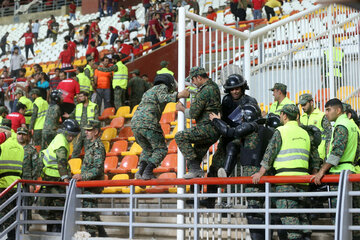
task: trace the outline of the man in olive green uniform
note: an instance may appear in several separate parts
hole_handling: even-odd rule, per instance
[[[10,127],[0,126],[0,132],[5,132],[6,136],[6,140],[0,146],[0,192],[2,192],[14,182],[21,179],[23,162],[24,158],[24,150],[22,146],[18,143],[16,137],[11,136],[10,131]],[[12,224],[16,221],[16,213],[9,216],[7,220],[0,225],[0,232],[2,232],[8,228]],[[0,219],[2,218],[9,212],[16,207],[16,199],[8,204],[5,208],[0,211]],[[0,206],[12,196],[16,191],[17,186],[16,186],[3,196],[0,200]],[[8,238],[6,239],[15,240],[16,238],[15,229],[12,229],[8,234]]]
[[[27,127],[30,123],[31,117],[32,116],[33,104],[31,100],[26,97],[24,91],[20,89],[17,89],[15,92],[15,98],[19,100],[18,101],[26,106],[26,110],[24,116],[26,121]]]
[[[85,154],[83,161],[82,160],[81,173],[79,174],[75,174],[72,178],[79,181],[104,180],[104,163],[106,155],[105,147],[101,141],[100,137],[101,133],[101,125],[100,121],[96,120],[90,120],[88,124],[82,128],[85,129],[86,138],[89,142]],[[86,224],[85,229],[91,234],[92,238],[96,236],[96,232],[99,232],[99,237],[108,237],[103,226],[87,225]],[[95,212],[84,212],[83,217],[84,221],[101,221],[99,213]],[[97,208],[98,204],[97,198],[92,199],[90,198],[84,198],[83,201],[83,208]],[[103,188],[84,188],[84,194],[91,194],[93,193],[100,194]]]
[[[50,143],[54,138],[57,134],[57,130],[60,125],[61,111],[60,105],[62,104],[63,97],[62,99],[62,91],[60,90],[53,90],[50,95],[51,101],[50,107],[48,109],[46,113],[46,115],[44,125],[42,132],[42,140],[41,149],[46,149]]]
[[[164,61],[164,60],[160,62],[161,69],[156,72],[156,74],[160,74],[167,73],[172,75],[173,77],[174,75],[174,73],[167,68],[169,64],[169,62],[168,61]]]
[[[143,94],[148,90],[150,86],[144,79],[140,77],[140,71],[137,69],[136,69],[131,72],[132,76],[132,77],[129,82],[128,87],[130,90],[129,98],[130,104],[131,109],[135,106],[139,104],[141,101]]]
[[[134,114],[131,121],[131,127],[137,143],[141,146],[143,150],[140,156],[140,163],[139,170],[135,176],[138,179],[144,179],[146,180],[154,178],[153,169],[160,164],[166,155],[168,150],[160,123],[159,122],[166,104],[170,102],[175,102],[180,98],[184,97],[189,93],[186,89],[179,93],[175,92],[176,88],[175,80],[171,74],[161,74],[155,76],[154,86],[144,94],[142,100]]]
[[[324,159],[326,155],[326,149],[328,148],[331,136],[331,132],[332,128],[330,123],[323,112],[322,112],[317,108],[314,107],[314,103],[313,98],[311,94],[305,93],[307,94],[302,94],[299,99],[299,103],[303,109],[303,113],[301,117],[300,118],[300,123],[306,126],[311,125],[315,126],[321,130],[322,134],[322,141],[318,148],[318,150],[320,158],[324,160]]]
[[[81,153],[82,148],[85,147],[86,150],[86,148],[87,142],[85,132],[83,128],[90,120],[97,120],[99,115],[99,113],[98,106],[94,103],[89,100],[89,93],[87,92],[80,92],[77,96],[78,103],[73,111],[70,115],[68,114],[64,114],[64,116],[71,119],[75,119],[79,124],[81,128],[81,134],[75,139],[73,144],[74,147],[72,155],[72,158],[78,158]]]
[[[37,180],[34,178],[38,157],[38,153],[34,146],[33,147],[30,143],[29,145],[30,140],[29,136],[28,131],[26,128],[20,127],[17,130],[17,140],[19,144],[23,147],[24,151],[23,170],[22,179],[29,180]],[[33,193],[34,191],[34,186],[32,185],[26,185],[27,191]],[[26,200],[28,206],[31,206],[33,203],[33,197],[28,197]],[[27,210],[27,219],[31,221],[32,217],[31,210]]]
[[[39,89],[33,89],[29,92],[33,100],[34,99],[32,116],[31,119],[29,127],[29,131],[33,131],[33,135],[34,145],[41,145],[42,135],[42,131],[44,124],[45,120],[46,112],[48,108],[48,103],[41,97],[41,93]]]
[[[355,165],[356,165],[360,155],[359,134],[357,125],[344,114],[343,104],[339,99],[335,98],[328,101],[325,105],[326,112],[325,114],[329,121],[334,121],[335,123],[333,127],[329,150],[324,163],[318,173],[312,178],[315,184],[320,185],[322,177],[327,173],[334,174],[339,174],[343,170],[349,170],[355,173]],[[354,213],[353,220],[353,225],[360,225],[359,215]],[[332,207],[336,207],[337,201],[336,197],[331,197],[331,203]],[[354,208],[359,208],[359,201],[358,197],[354,197]],[[338,185],[330,185],[330,190],[334,191],[338,191]],[[354,231],[353,235],[357,239],[360,235],[359,231]],[[358,184],[354,184],[352,189],[357,190],[359,189]]]
[[[79,134],[80,130],[79,124],[74,119],[66,119],[63,123],[62,128],[57,131],[59,132],[46,149],[42,151],[35,171],[35,179],[41,176],[44,181],[63,182],[68,183],[71,178],[70,168],[68,162],[70,147],[69,143]],[[59,207],[64,206],[65,198],[47,198],[43,197],[40,200],[40,206],[55,206]],[[41,216],[47,220],[62,220],[62,211],[53,211],[40,210],[39,212]],[[55,186],[47,186],[41,190],[45,193],[60,194],[65,193],[65,187],[53,185]],[[61,225],[47,224],[47,231],[56,232],[61,232]]]
[[[272,104],[269,111],[269,115],[271,113],[278,115],[280,115],[280,112],[284,105],[289,104],[295,104],[288,98],[287,97],[287,87],[285,84],[279,83],[275,83],[274,87],[269,90],[273,92],[274,100],[275,100]]]
[[[319,168],[321,160],[317,151],[317,146],[311,144],[310,136],[307,132],[299,126],[297,120],[299,113],[299,109],[294,104],[287,104],[280,110],[280,121],[285,126],[281,126],[276,129],[266,149],[263,159],[260,164],[261,166],[260,171],[252,175],[253,183],[257,184],[262,176],[273,167],[275,170],[275,176],[281,176],[308,175]],[[281,214],[281,221],[283,225],[294,225],[309,224],[306,214]],[[288,198],[282,197],[276,199],[276,207],[281,209],[286,208],[303,208],[305,204],[303,199]],[[276,186],[276,192],[305,192],[309,186],[300,184],[284,184]],[[309,239],[311,231],[300,231],[295,229],[287,230],[287,239],[294,240]]]
[[[220,135],[212,124],[209,118],[209,114],[213,112],[216,114],[220,112],[221,106],[220,91],[216,83],[211,80],[208,76],[205,69],[201,67],[193,67],[190,71],[190,73],[186,81],[190,81],[197,86],[198,90],[195,96],[194,102],[191,104],[190,109],[186,109],[182,103],[176,104],[176,109],[179,111],[185,112],[185,117],[195,119],[196,121],[196,126],[176,133],[175,140],[184,157],[188,164],[189,173],[184,175],[184,178],[189,179],[199,177],[203,177],[204,173],[200,166],[203,158],[210,146],[214,144],[218,140]]]

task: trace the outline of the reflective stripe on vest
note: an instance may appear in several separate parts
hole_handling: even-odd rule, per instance
[[[87,65],[84,69],[85,72],[85,69],[88,69],[90,73],[90,91],[93,91],[93,88],[91,83],[92,83],[94,75],[94,69],[92,69],[90,65]]]
[[[98,105],[92,102],[90,100],[87,107],[87,121],[94,120],[95,116],[95,107]],[[83,103],[80,103],[76,105],[75,115],[75,119],[80,125],[82,115],[83,107]]]
[[[333,47],[333,57],[334,69],[333,67],[334,73],[334,77],[342,77],[341,67],[342,65],[342,60],[344,56],[343,52],[338,48],[337,47]],[[325,53],[327,64],[329,64],[329,50],[326,50]],[[325,70],[327,71],[326,76],[329,76],[329,69]]]
[[[91,87],[90,79],[84,74],[86,73],[79,73],[77,76],[79,83],[80,87],[80,91],[90,92],[90,85]]]
[[[173,77],[174,73],[173,72],[166,68],[163,68],[159,70],[155,73],[159,74],[163,74],[167,73],[172,75]]]
[[[30,124],[32,111],[33,111],[33,104],[31,100],[24,96],[20,97],[18,101],[27,106],[26,107],[25,115],[29,115],[30,116],[25,116],[26,124]]]
[[[60,174],[58,170],[58,163],[56,155],[56,150],[64,146],[67,151],[67,159],[69,155],[69,144],[64,135],[62,134],[58,134],[52,141],[49,145],[47,149],[42,151],[43,155],[43,160],[44,166],[43,171],[47,176],[56,177],[60,177]]]
[[[48,108],[48,103],[41,97],[37,97],[34,103],[38,108],[38,112],[37,117],[35,121],[34,130],[39,130],[43,129],[44,124],[46,115],[46,112]]]
[[[322,122],[325,115],[326,114],[322,112],[317,108],[315,108],[313,112],[309,115],[305,113],[300,117],[300,120],[301,124],[308,126],[310,125],[315,126],[321,131],[322,135],[322,140],[319,146],[318,147],[318,151],[320,158],[324,160],[324,159],[326,155],[326,137],[324,133],[324,129],[322,126]]]
[[[309,158],[310,146],[310,138],[307,132],[300,127],[296,121],[290,121],[283,126],[277,128],[281,134],[282,144],[280,151],[277,156],[275,160],[273,165],[276,171],[276,175],[308,175]]]
[[[1,150],[0,161],[0,188],[6,188],[12,184],[15,181],[19,179],[22,173],[22,168],[24,156],[24,150],[22,146],[18,143],[16,138],[10,137],[0,146]]]
[[[285,97],[280,104],[276,101],[272,104],[270,108],[269,113],[274,113],[272,114],[280,115],[280,111],[281,111],[284,105],[289,104],[294,104],[294,102],[289,99],[290,98]]]
[[[332,134],[330,147],[329,152],[327,156],[328,159],[332,151],[333,145],[334,131],[337,125],[345,126],[348,131],[348,139],[346,147],[344,152],[341,158],[340,159],[339,164],[336,166],[331,167],[330,171],[329,172],[333,173],[337,173],[342,171],[343,170],[350,170],[354,172],[355,172],[355,168],[353,164],[355,159],[357,146],[358,144],[358,133],[356,124],[348,119],[346,115],[347,114],[342,114],[342,115],[338,117],[333,127],[333,131]]]
[[[112,85],[114,89],[118,86],[122,88],[122,89],[126,89],[127,88],[128,80],[128,68],[120,61],[116,63],[117,67],[118,67],[118,71],[114,73],[112,84]]]

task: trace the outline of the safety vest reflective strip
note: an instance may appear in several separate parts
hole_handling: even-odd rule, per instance
[[[19,98],[19,102],[20,102],[25,105],[26,105],[27,109],[26,110],[25,115],[27,115],[31,114],[33,109],[33,105],[32,101],[24,96],[23,96]],[[25,116],[26,124],[30,124],[31,118],[31,116]]]
[[[87,108],[87,121],[94,120],[95,120],[95,109],[97,105],[98,104],[92,103],[94,102],[89,101]],[[83,103],[80,103],[76,105],[75,115],[75,119],[80,125],[81,120],[83,107]]]
[[[34,130],[38,130],[43,129],[44,124],[46,115],[46,112],[48,108],[48,103],[41,97],[37,97],[34,103],[38,108],[38,111],[37,118],[35,122]]]
[[[333,48],[333,54],[334,72],[334,76],[337,77],[342,77],[341,67],[342,65],[342,60],[344,56],[343,52],[338,48],[334,47]],[[329,65],[329,50],[326,50],[325,53],[327,62]],[[329,74],[328,69],[326,75],[329,76]]]
[[[90,65],[87,65],[84,70],[85,72],[85,69],[88,69],[90,73],[90,80],[89,78],[90,82],[90,91],[93,91],[93,88],[91,82],[93,80],[94,74],[94,69],[92,69]]]
[[[122,88],[122,89],[126,89],[127,88],[128,80],[128,68],[120,61],[116,63],[117,67],[118,67],[118,71],[114,73],[112,85],[114,89],[118,86]]]
[[[172,75],[173,77],[174,73],[173,72],[166,68],[163,68],[159,70],[155,73],[159,74],[163,74],[167,73]]]
[[[0,188],[5,188],[11,185],[15,181],[19,179],[22,173],[22,167],[24,156],[24,150],[22,146],[18,143],[16,138],[10,137],[0,146],[1,150],[0,161]]]
[[[331,143],[329,151],[327,157],[329,157],[332,151],[333,146],[332,141],[333,143],[334,131],[336,127],[336,126],[341,125],[345,127],[348,131],[348,135],[347,144],[344,152],[340,160],[338,165],[331,168],[329,172],[334,173],[340,172],[343,170],[350,170],[354,172],[355,172],[355,168],[353,164],[355,160],[357,146],[358,144],[358,132],[356,124],[352,121],[351,121],[347,118],[346,114],[342,114],[342,115],[338,117],[333,127],[333,131],[331,139]]]
[[[281,111],[284,105],[289,104],[294,104],[294,102],[289,99],[290,98],[285,97],[280,104],[276,101],[272,104],[270,108],[269,113],[274,113],[272,114],[280,115],[280,111]]]
[[[280,151],[277,156],[275,160],[273,165],[276,171],[276,175],[308,175],[309,158],[310,146],[310,138],[307,132],[300,127],[296,121],[290,121],[283,126],[277,128],[281,134],[282,144]]]
[[[316,126],[322,133],[322,140],[318,148],[319,155],[321,159],[324,159],[326,155],[326,137],[324,133],[324,129],[322,126],[322,122],[325,115],[326,114],[322,112],[317,108],[315,108],[313,112],[309,115],[305,113],[300,117],[300,121],[303,125],[310,126],[308,125]]]
[[[58,134],[49,145],[47,149],[42,151],[43,155],[43,159],[44,167],[43,171],[47,176],[56,177],[60,177],[60,175],[58,169],[58,163],[56,155],[56,150],[64,146],[67,151],[67,159],[69,155],[69,144],[64,135],[62,134]]]
[[[90,92],[90,85],[91,87],[90,79],[84,74],[86,73],[79,73],[77,76],[79,83],[80,87],[80,91]]]

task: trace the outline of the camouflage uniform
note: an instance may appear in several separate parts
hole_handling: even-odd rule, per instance
[[[40,130],[33,130],[33,137],[34,145],[38,146],[41,145],[42,141],[42,130],[38,129]],[[31,130],[34,128],[35,122],[37,118],[38,112],[38,108],[36,104],[33,104],[33,110],[31,119],[29,127],[30,131]]]
[[[104,180],[104,163],[106,155],[105,148],[99,137],[91,142],[89,141],[82,164],[81,169],[81,175],[82,181],[100,180]],[[98,198],[84,198],[83,201],[83,208],[98,208]],[[98,212],[84,212],[83,217],[84,221],[101,221],[100,216]],[[104,189],[101,187],[97,188],[84,188],[84,194],[99,194]],[[91,234],[96,234],[100,226],[92,225],[85,225],[85,229]],[[100,128],[100,121],[91,121],[88,125],[83,128],[91,131],[95,127]]]
[[[46,114],[44,125],[42,132],[42,138],[41,149],[46,149],[51,142],[57,134],[57,132],[56,132],[60,125],[61,110],[59,105],[55,104],[50,106],[49,107]]]
[[[144,94],[140,103],[131,121],[131,127],[137,143],[141,146],[143,150],[140,156],[140,161],[146,161],[154,164],[159,165],[167,153],[167,147],[161,126],[159,122],[163,111],[167,103],[177,101],[177,92],[170,93],[168,87],[164,84],[160,84],[153,87]]]
[[[149,84],[142,78],[138,76],[134,76],[136,77],[131,78],[128,85],[128,89],[130,89],[130,94],[129,98],[130,104],[131,109],[140,103],[144,93],[149,89]]]
[[[196,120],[196,126],[176,133],[175,140],[184,157],[187,162],[189,169],[198,169],[203,158],[210,146],[214,144],[219,138],[220,135],[212,124],[209,118],[209,114],[213,112],[215,113],[219,113],[221,108],[220,91],[216,83],[209,79],[199,88],[195,96],[194,102],[191,104],[190,109],[186,109],[185,114]],[[207,72],[202,68],[195,67],[191,69],[189,77],[196,76]]]
[[[86,139],[85,132],[83,128],[88,123],[87,112],[87,107],[83,106],[82,114],[80,122],[81,131],[79,135],[73,140],[73,147],[72,158],[77,158],[81,154],[82,148],[83,146],[86,150],[87,143],[88,145],[88,140]],[[98,119],[99,113],[98,106],[95,107],[95,112],[94,119]],[[76,107],[71,114],[69,116],[70,119],[75,119]]]

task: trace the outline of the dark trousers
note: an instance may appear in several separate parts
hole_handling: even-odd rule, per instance
[[[12,70],[10,74],[11,79],[12,78],[14,77],[18,78],[20,69],[15,69],[17,70]]]
[[[113,32],[110,38],[110,44],[113,45],[115,41],[118,37],[118,34],[115,34]]]
[[[157,37],[156,39],[156,35],[151,35],[149,36],[151,43],[152,41],[152,45],[153,45],[160,42],[160,41]],[[158,48],[160,47],[158,46],[156,47],[154,47],[153,50],[157,49]]]
[[[268,22],[271,18],[272,17],[276,15],[273,8],[266,6],[265,5],[265,10],[267,17]]]
[[[29,44],[31,45],[25,45],[25,51],[26,59],[28,59],[28,55],[30,49],[32,54],[34,56],[35,56],[33,48],[33,44]]]
[[[2,45],[4,46],[1,46],[2,54],[1,52],[0,57],[6,54],[6,45]]]
[[[60,105],[61,113],[61,117],[66,111],[66,113],[71,114],[74,109],[75,109],[75,104],[69,103],[63,103]],[[62,121],[63,121],[67,118],[62,117]]]

